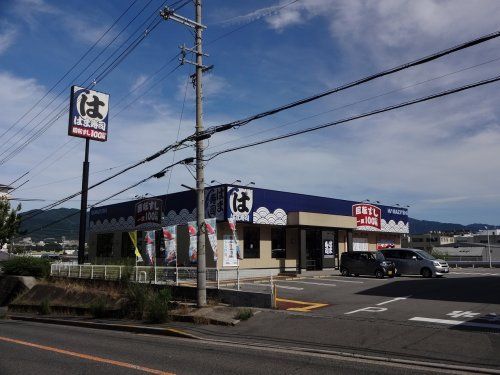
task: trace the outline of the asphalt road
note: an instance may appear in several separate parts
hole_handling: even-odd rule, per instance
[[[233,328],[221,327],[196,327],[190,329],[200,335],[250,342],[266,342],[272,344],[333,350],[396,358],[409,358],[421,361],[430,361],[467,366],[474,366],[500,369],[500,270],[490,272],[484,269],[455,272],[443,278],[425,279],[418,277],[405,277],[381,280],[368,277],[348,277],[334,276],[323,278],[305,278],[294,281],[278,282],[278,302],[284,309],[291,308],[296,310],[275,312],[263,311],[248,322]],[[294,305],[293,301],[303,303]]]
[[[467,374],[478,368],[500,370],[500,270],[492,271],[482,269],[455,272],[441,279],[425,279],[418,277],[406,277],[381,280],[367,277],[345,278],[335,275],[322,278],[303,278],[298,280],[278,282],[278,296],[282,311],[262,310],[248,321],[233,327],[211,326],[195,326],[183,323],[171,323],[174,327],[185,329],[202,340],[179,339],[14,321],[0,320],[0,374],[67,374],[132,373],[136,372],[189,374],[302,373],[380,374],[421,373],[433,372],[429,368],[413,367],[349,358],[347,354],[416,361],[424,366],[432,363],[468,367]]]
[[[419,370],[413,367],[401,366],[385,366],[361,360],[342,360],[326,355],[316,355],[273,349],[259,348],[186,339],[182,339],[78,328],[44,324],[3,320],[0,324],[0,375],[29,374],[132,374],[136,373],[173,374],[333,374],[429,374],[429,370]]]

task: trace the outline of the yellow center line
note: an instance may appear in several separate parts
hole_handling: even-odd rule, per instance
[[[173,373],[167,372],[136,365],[130,363],[113,360],[81,353],[70,351],[48,346],[38,344],[21,340],[14,339],[6,337],[0,336],[0,341],[8,342],[53,352],[70,356],[97,362],[109,364],[116,366],[132,369],[152,374],[163,375],[176,375]]]

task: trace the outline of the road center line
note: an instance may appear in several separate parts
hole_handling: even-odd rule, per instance
[[[120,367],[128,368],[152,374],[165,375],[176,375],[173,373],[167,372],[136,365],[130,363],[113,360],[81,353],[75,352],[70,351],[48,346],[38,344],[21,340],[14,339],[6,337],[0,336],[0,341],[22,345],[39,349],[56,353],[66,355],[83,359],[91,361],[109,364]]]

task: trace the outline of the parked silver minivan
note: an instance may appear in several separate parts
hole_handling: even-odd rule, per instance
[[[434,258],[433,256],[423,250],[415,249],[402,248],[400,249],[388,249],[380,250],[386,259],[395,263],[398,274],[423,275],[422,276],[427,278],[435,276],[440,277],[449,272],[449,266],[446,261]]]

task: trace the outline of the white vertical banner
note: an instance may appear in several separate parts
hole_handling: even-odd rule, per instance
[[[237,259],[243,259],[243,257],[239,246],[236,228],[236,220],[234,216],[233,216],[229,218],[228,219],[229,226],[232,232],[234,242],[236,249],[236,253]]]
[[[171,226],[163,227],[163,235],[165,247],[165,258],[166,262],[165,262],[167,266],[173,263],[177,263],[177,249],[176,247],[177,225]]]
[[[223,242],[224,246],[223,251],[223,267],[235,267],[239,266],[237,254],[236,243],[232,235],[224,235]]]
[[[191,221],[186,224],[188,224],[189,238],[190,239],[189,246],[189,259],[192,264],[198,263],[197,262],[197,234],[198,230],[197,221]]]
[[[217,251],[217,233],[216,222],[216,218],[210,218],[205,220],[206,228],[206,230],[210,244],[214,254],[214,260],[216,263],[218,258]]]

